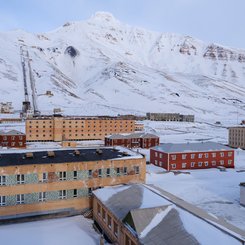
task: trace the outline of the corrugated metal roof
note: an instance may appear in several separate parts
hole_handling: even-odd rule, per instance
[[[213,151],[228,150],[232,150],[232,148],[226,146],[218,143],[212,142],[204,142],[200,143],[188,143],[176,144],[170,143],[162,144],[158,146],[153,147],[152,149],[168,153],[187,152],[200,152]]]

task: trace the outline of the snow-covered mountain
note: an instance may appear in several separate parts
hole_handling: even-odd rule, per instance
[[[66,114],[104,114],[133,113],[142,114],[149,111],[154,112],[175,112],[195,114],[196,118],[217,120],[237,118],[237,113],[242,114],[245,106],[245,51],[226,47],[216,44],[208,44],[191,37],[168,33],[159,33],[145,30],[141,28],[129,26],[118,21],[110,13],[98,12],[87,21],[81,22],[68,22],[54,31],[41,34],[28,33],[21,30],[0,33],[0,43],[1,47],[0,58],[0,101],[12,101],[16,109],[21,109],[24,98],[24,91],[23,74],[21,60],[30,60],[31,69],[35,82],[35,91],[38,108],[44,113],[58,107],[62,108]],[[32,102],[32,90],[29,79],[28,66],[25,65],[29,97]],[[53,96],[44,95],[48,89],[52,92]]]

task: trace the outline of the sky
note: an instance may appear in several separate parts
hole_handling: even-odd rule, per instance
[[[89,18],[98,11],[110,12],[119,20],[130,25],[136,26],[155,31],[177,33],[191,36],[202,40],[209,43],[212,42],[221,44],[228,46],[245,49],[245,0],[0,0],[0,31],[7,31],[17,29],[23,29],[27,31],[36,33],[50,31],[62,25],[68,21],[77,20],[85,20]]]

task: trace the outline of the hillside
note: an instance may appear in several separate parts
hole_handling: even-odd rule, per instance
[[[160,33],[149,31],[136,27],[129,26],[118,21],[110,13],[98,12],[87,21],[79,22],[68,22],[54,31],[40,34],[27,33],[21,30],[0,33],[0,44],[2,48],[0,55],[0,91],[1,101],[12,101],[16,110],[21,110],[24,96],[23,74],[21,60],[30,61],[32,75],[35,82],[34,95],[37,99],[38,109],[43,113],[51,112],[54,107],[61,107],[66,114],[87,114],[91,115],[104,114],[133,113],[142,114],[149,111],[176,112],[194,114],[198,120],[234,120],[243,114],[245,89],[245,51],[226,47],[216,44],[208,44],[191,37],[168,33]],[[33,90],[29,80],[30,75],[26,65],[27,86],[31,103]],[[51,90],[53,96],[45,96],[46,90]]]

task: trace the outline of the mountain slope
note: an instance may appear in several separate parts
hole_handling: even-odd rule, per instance
[[[50,112],[55,107],[60,107],[68,114],[102,114],[135,113],[141,114],[148,111],[177,112],[195,114],[198,119],[222,120],[228,117],[232,119],[243,113],[245,88],[244,82],[245,76],[245,51],[225,47],[215,44],[206,44],[201,41],[191,37],[174,34],[153,32],[130,26],[121,23],[108,13],[98,12],[87,21],[81,22],[68,22],[61,27],[51,32],[36,35],[19,30],[0,34],[0,44],[2,48],[0,55],[0,91],[1,101],[13,101],[15,109],[21,109],[24,98],[23,71],[22,73],[21,59],[30,62],[32,74],[35,82],[35,93],[37,100],[38,109],[45,113]],[[32,93],[28,70],[27,74],[27,84],[30,101]],[[52,90],[53,96],[45,96],[46,90]],[[21,58],[20,51],[20,46],[24,51]]]

